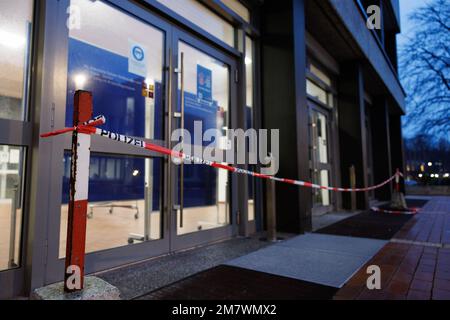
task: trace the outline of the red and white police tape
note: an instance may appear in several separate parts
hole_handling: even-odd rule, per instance
[[[402,214],[413,215],[417,213],[419,209],[415,208],[410,208],[410,210],[404,210],[406,211],[398,210],[390,210],[384,209],[377,207],[371,207],[371,210],[377,212],[392,214]]]
[[[227,170],[231,172],[244,174],[260,178],[267,179],[310,188],[334,191],[343,192],[363,192],[373,190],[381,187],[396,179],[397,184],[399,182],[399,178],[404,175],[398,170],[395,174],[383,182],[374,186],[363,188],[344,188],[323,186],[304,181],[276,177],[270,175],[266,175],[220,163],[203,159],[180,152],[171,150],[167,148],[152,144],[136,138],[105,130],[97,128],[95,127],[103,124],[107,121],[104,116],[99,116],[79,126],[66,128],[43,134],[40,135],[43,138],[54,136],[75,131],[85,134],[95,134],[109,139],[152,151],[181,159],[190,161],[197,164],[202,164],[221,169]]]

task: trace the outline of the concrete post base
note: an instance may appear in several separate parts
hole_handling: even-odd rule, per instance
[[[31,296],[31,300],[120,300],[120,291],[115,287],[100,278],[90,276],[85,278],[84,288],[81,292],[67,293],[64,292],[64,283],[60,282],[36,289]]]

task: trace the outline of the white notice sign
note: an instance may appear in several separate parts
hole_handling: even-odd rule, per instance
[[[146,47],[131,40],[129,40],[128,66],[128,72],[141,76],[145,78],[147,75],[147,58],[146,54],[147,52]]]

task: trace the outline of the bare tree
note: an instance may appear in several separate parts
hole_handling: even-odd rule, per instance
[[[400,52],[400,66],[402,82],[408,94],[407,101],[408,114],[405,123],[408,128],[414,132],[424,132],[445,137],[450,140],[450,36],[450,0],[432,0],[414,12],[410,17],[414,24],[413,35],[403,47]]]

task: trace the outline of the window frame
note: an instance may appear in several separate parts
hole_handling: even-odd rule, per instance
[[[11,268],[0,271],[0,287],[9,288],[3,292],[0,289],[0,299],[4,297],[7,298],[20,294],[24,291],[25,273],[28,255],[26,245],[28,237],[28,232],[30,217],[30,184],[32,157],[32,151],[35,144],[35,139],[34,120],[37,115],[36,104],[36,93],[38,90],[37,80],[39,76],[37,69],[39,58],[39,49],[38,47],[40,38],[39,33],[42,28],[41,21],[45,20],[42,14],[43,3],[37,0],[32,0],[32,17],[30,35],[30,40],[28,46],[27,68],[24,70],[27,90],[22,99],[24,99],[24,113],[23,120],[4,119],[0,119],[0,144],[14,146],[22,148],[22,173],[20,185],[20,199],[22,210],[20,233],[16,233],[16,237],[21,236],[16,250],[19,250],[19,265],[15,268]]]

